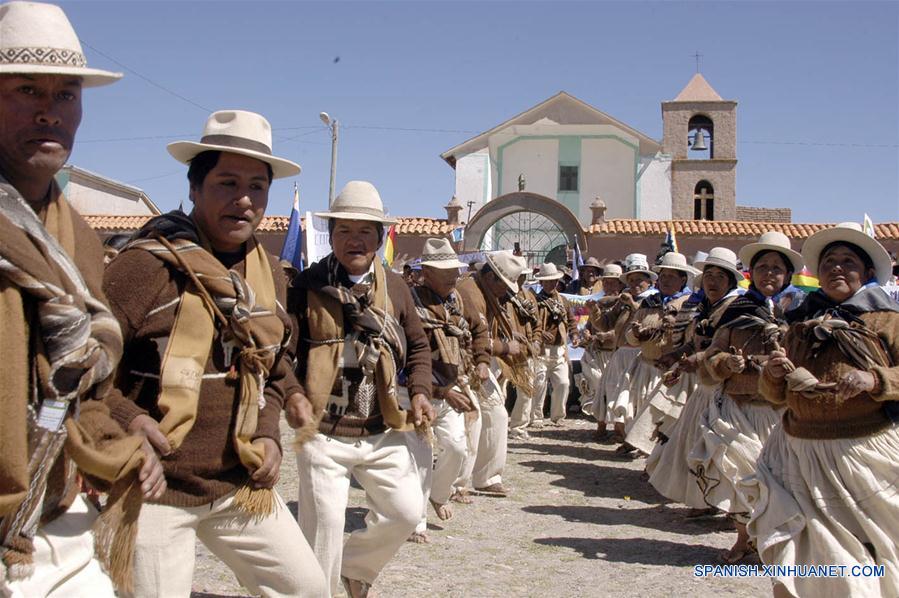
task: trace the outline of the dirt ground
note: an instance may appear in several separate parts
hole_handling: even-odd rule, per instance
[[[374,589],[380,597],[423,596],[472,597],[509,596],[726,596],[742,597],[770,595],[770,585],[765,579],[695,578],[692,565],[713,563],[720,552],[732,544],[735,534],[724,519],[685,520],[686,507],[667,503],[646,481],[642,460],[623,461],[614,457],[614,446],[591,441],[593,422],[575,418],[566,420],[561,428],[550,427],[533,433],[528,441],[510,441],[505,482],[514,491],[508,499],[476,497],[473,505],[455,505],[456,516],[445,524],[429,513],[429,545],[406,543],[377,579]],[[228,568],[199,545],[193,597],[246,596]],[[278,489],[293,510],[296,506],[297,482],[295,460],[285,457]],[[346,526],[348,532],[362,525],[365,512],[363,491],[352,488]],[[286,447],[293,433],[282,425]]]

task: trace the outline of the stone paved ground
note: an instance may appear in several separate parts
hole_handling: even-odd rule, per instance
[[[582,419],[568,419],[563,427],[534,432],[528,441],[510,442],[506,481],[514,493],[507,499],[476,497],[474,505],[456,505],[456,518],[443,524],[431,513],[430,545],[405,544],[374,585],[379,597],[422,596],[472,597],[503,596],[729,596],[742,597],[770,595],[769,584],[763,579],[693,578],[693,564],[715,562],[716,556],[733,542],[734,534],[724,520],[685,521],[686,508],[665,502],[645,480],[642,461],[617,461],[612,446],[591,442],[592,423]],[[244,596],[229,569],[200,546],[194,582],[194,597]],[[293,509],[296,504],[296,464],[285,458],[279,490]],[[361,525],[365,513],[363,492],[352,489],[346,531]],[[289,445],[290,430],[284,426],[285,446]]]

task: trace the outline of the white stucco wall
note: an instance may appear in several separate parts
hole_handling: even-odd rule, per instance
[[[589,206],[598,195],[607,205],[606,218],[634,218],[634,198],[635,160],[633,148],[613,138],[590,139],[586,138],[581,141],[580,204],[580,212],[578,216],[581,222],[589,223],[591,218]]]
[[[637,182],[639,190],[638,196],[640,207],[638,216],[645,220],[668,220],[672,218],[671,199],[671,161],[669,156],[660,155],[653,158],[645,158],[640,165],[641,170],[647,161],[649,164]]]
[[[523,137],[517,141],[503,148],[502,157],[502,185],[495,195],[510,193],[518,190],[518,176],[523,173],[526,179],[526,191],[540,194],[555,199],[557,194],[558,184],[558,141],[554,139],[531,139]]]
[[[490,199],[492,186],[488,150],[485,148],[478,152],[466,155],[456,161],[455,195],[463,207],[460,217],[462,221],[468,222],[468,201],[474,201],[470,211],[472,216],[480,209],[484,201]]]
[[[136,199],[132,199],[83,185],[70,181],[65,187],[66,198],[79,213],[85,215],[149,215],[153,213],[145,203]]]

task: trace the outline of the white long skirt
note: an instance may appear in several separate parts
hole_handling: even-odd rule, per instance
[[[718,386],[709,386],[699,383],[686,401],[685,406],[667,441],[663,444],[656,445],[646,462],[646,469],[650,476],[649,481],[658,492],[670,500],[684,504],[692,508],[708,508],[696,478],[689,469],[688,456],[700,433],[699,422],[709,403],[714,399]]]
[[[664,384],[659,377],[658,383],[646,394],[647,399],[641,412],[637,414],[626,437],[626,442],[649,455],[655,448],[659,433],[668,439],[688,397],[693,391],[696,384],[696,375],[692,373],[683,373],[677,383],[669,387]]]
[[[638,359],[639,349],[631,347],[622,347],[614,350],[601,381],[602,397],[594,401],[594,415],[598,421],[614,421],[611,411],[611,407],[621,391],[629,387],[632,373]],[[601,412],[602,417],[598,417]]]
[[[651,393],[660,384],[662,372],[656,367],[643,359],[639,359],[631,383],[628,405],[617,404],[616,408],[624,408],[626,442],[648,454],[653,449],[653,439],[655,431],[655,423],[649,410]]]
[[[754,478],[744,481],[755,508],[748,526],[749,534],[756,539],[762,563],[773,565],[846,565],[846,577],[830,578],[790,577],[778,578],[794,595],[819,597],[872,596],[897,597],[899,591],[899,426],[894,426],[873,436],[850,439],[807,439],[790,437],[780,425],[772,432],[762,452]],[[884,577],[851,577],[851,568],[858,565],[883,565]]]
[[[612,355],[612,351],[588,350],[584,351],[581,361],[581,375],[575,377],[581,395],[580,402],[583,413],[594,415],[594,403],[601,390],[603,374]]]
[[[781,421],[783,409],[775,409],[772,404],[757,402],[739,402],[724,394],[719,394],[709,405],[699,422],[701,433],[688,458],[690,469],[696,474],[700,487],[703,491],[706,503],[734,516],[743,523],[747,521],[752,508],[745,494],[745,488],[741,482],[745,477],[753,475],[764,444],[772,431]]]

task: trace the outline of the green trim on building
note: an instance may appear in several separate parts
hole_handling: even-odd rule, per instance
[[[558,200],[569,208],[576,216],[580,217],[580,194],[582,177],[581,158],[582,140],[587,139],[614,139],[630,148],[634,152],[633,191],[634,211],[635,217],[639,219],[639,189],[636,177],[639,165],[639,146],[617,135],[523,135],[515,138],[499,146],[496,153],[497,190],[493,197],[499,197],[504,194],[503,185],[503,156],[505,148],[520,141],[527,140],[555,140],[559,141],[556,187],[558,187],[558,166],[565,165],[579,165],[578,178],[578,192],[556,192]],[[569,195],[576,195],[574,207],[568,204]]]

